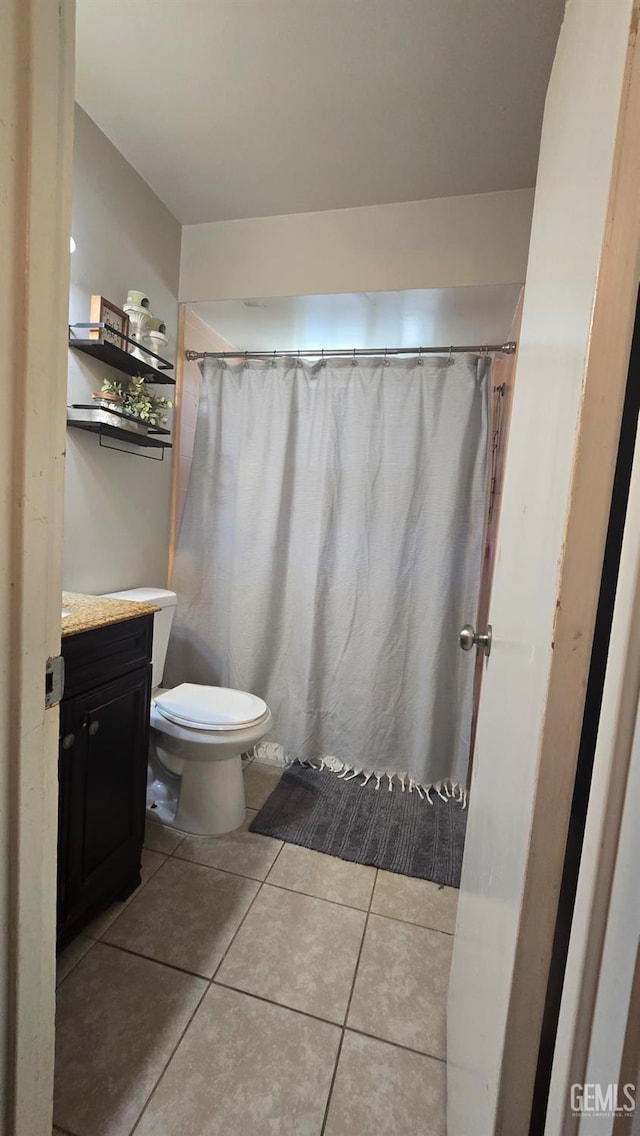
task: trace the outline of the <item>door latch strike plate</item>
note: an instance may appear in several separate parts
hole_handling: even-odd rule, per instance
[[[47,659],[45,674],[45,708],[50,708],[56,705],[61,701],[64,691],[64,679],[65,675],[64,660],[63,656],[61,655]]]

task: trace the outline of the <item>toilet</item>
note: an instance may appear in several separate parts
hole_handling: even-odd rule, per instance
[[[199,835],[219,835],[239,827],[245,819],[245,803],[241,755],[259,742],[271,727],[272,717],[267,704],[255,695],[234,689],[186,683],[167,690],[161,686],[169,637],[177,601],[175,592],[160,589],[138,588],[132,590],[109,593],[104,597],[155,603],[160,609],[154,616],[149,766],[147,789],[147,816],[184,833]]]

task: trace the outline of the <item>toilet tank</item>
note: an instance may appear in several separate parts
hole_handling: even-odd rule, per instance
[[[167,590],[143,587],[103,594],[105,598],[114,598],[139,602],[155,603],[161,610],[154,613],[153,643],[152,658],[152,685],[154,689],[161,685],[171,627],[175,612],[177,601],[176,593]]]

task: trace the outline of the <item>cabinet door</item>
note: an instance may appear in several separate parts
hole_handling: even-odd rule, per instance
[[[64,706],[63,727],[74,736],[73,744],[65,751],[63,732],[61,751],[61,798],[66,787],[68,801],[64,905],[67,918],[78,908],[95,910],[103,903],[127,894],[138,883],[144,826],[147,768],[151,668],[146,666],[70,701]]]

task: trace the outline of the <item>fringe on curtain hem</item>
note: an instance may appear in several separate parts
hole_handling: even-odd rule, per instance
[[[349,765],[334,756],[326,756],[314,759],[305,759],[286,754],[283,747],[277,743],[259,743],[254,749],[255,759],[286,767],[295,764],[323,771],[327,770],[346,782],[362,777],[361,788],[375,778],[375,790],[385,789],[390,792],[399,788],[401,792],[417,793],[421,800],[426,800],[430,805],[434,803],[430,793],[435,793],[445,802],[452,800],[460,804],[464,810],[467,806],[468,796],[466,788],[452,779],[444,779],[430,783],[420,782],[405,772],[400,773],[380,772]]]

